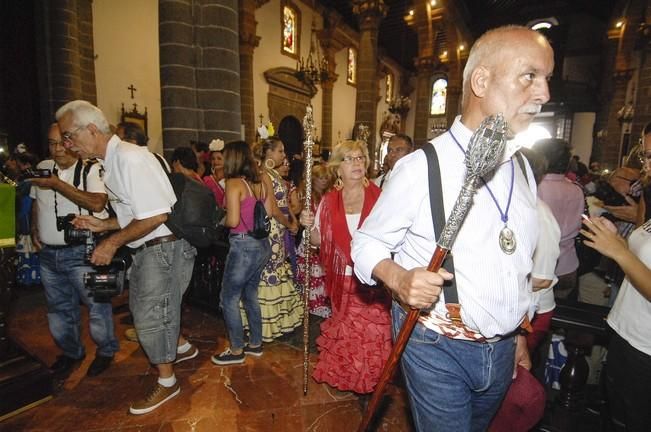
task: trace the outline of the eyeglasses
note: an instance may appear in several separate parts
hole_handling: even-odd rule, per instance
[[[642,151],[642,150],[638,153],[638,157],[641,162],[644,163],[647,161],[651,161],[651,151]]]
[[[48,139],[48,145],[56,147],[58,145],[64,146],[62,145],[64,144],[63,139],[61,140],[56,140]]]
[[[405,153],[405,154],[409,152],[409,149],[405,147],[399,147],[391,148],[393,147],[389,147],[387,148],[387,152],[388,154],[395,153]]]
[[[84,126],[81,126],[76,128],[71,131],[66,131],[61,134],[62,138],[62,141],[65,142],[71,143],[73,138],[78,132],[79,131],[86,128],[87,126],[88,125]]]
[[[365,162],[366,158],[365,156],[345,156],[344,158],[343,156],[342,162],[351,164],[352,163],[360,163]]]

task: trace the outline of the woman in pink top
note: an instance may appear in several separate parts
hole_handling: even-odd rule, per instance
[[[262,355],[262,322],[260,306],[258,300],[258,288],[261,273],[271,255],[271,248],[268,238],[256,239],[249,234],[254,225],[253,211],[257,200],[264,202],[267,213],[271,214],[271,199],[273,192],[267,189],[260,177],[260,173],[248,146],[243,140],[227,143],[224,149],[224,171],[226,179],[226,195],[227,213],[224,225],[231,228],[229,239],[230,247],[225,264],[220,301],[230,343],[230,347],[220,354],[212,356],[212,362],[221,366],[243,363],[247,354],[258,357]],[[248,343],[244,344],[244,333],[240,310],[240,300],[243,305],[249,325]]]

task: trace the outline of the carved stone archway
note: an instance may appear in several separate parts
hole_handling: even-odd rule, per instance
[[[284,118],[288,116],[292,116],[302,121],[306,111],[306,107],[317,92],[316,86],[312,85],[308,85],[298,80],[294,75],[294,70],[290,68],[282,67],[266,70],[263,75],[269,85],[268,100],[269,118],[276,128]]]

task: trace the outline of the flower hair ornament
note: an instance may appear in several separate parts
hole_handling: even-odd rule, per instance
[[[275,131],[274,127],[271,121],[270,121],[265,125],[261,125],[257,130],[259,135],[261,139],[266,139],[274,135]]]
[[[223,151],[225,145],[224,141],[218,138],[212,140],[209,145],[209,151],[212,152],[219,151]]]

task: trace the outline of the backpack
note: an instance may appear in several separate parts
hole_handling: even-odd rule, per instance
[[[251,195],[257,199],[253,211],[253,229],[250,229],[244,221],[240,214],[240,217],[242,222],[248,230],[248,234],[255,239],[263,239],[269,237],[271,226],[271,221],[264,206],[263,202],[265,198],[264,193],[264,187],[262,188],[263,192],[260,198],[256,197],[251,188],[246,180],[244,181]]]
[[[181,173],[170,173],[168,177],[177,199],[165,224],[175,236],[186,240],[195,247],[203,248],[218,243],[222,238],[222,230],[220,225],[224,212],[216,203],[212,191],[202,183],[191,180]],[[157,156],[162,168],[166,172],[166,167]]]

